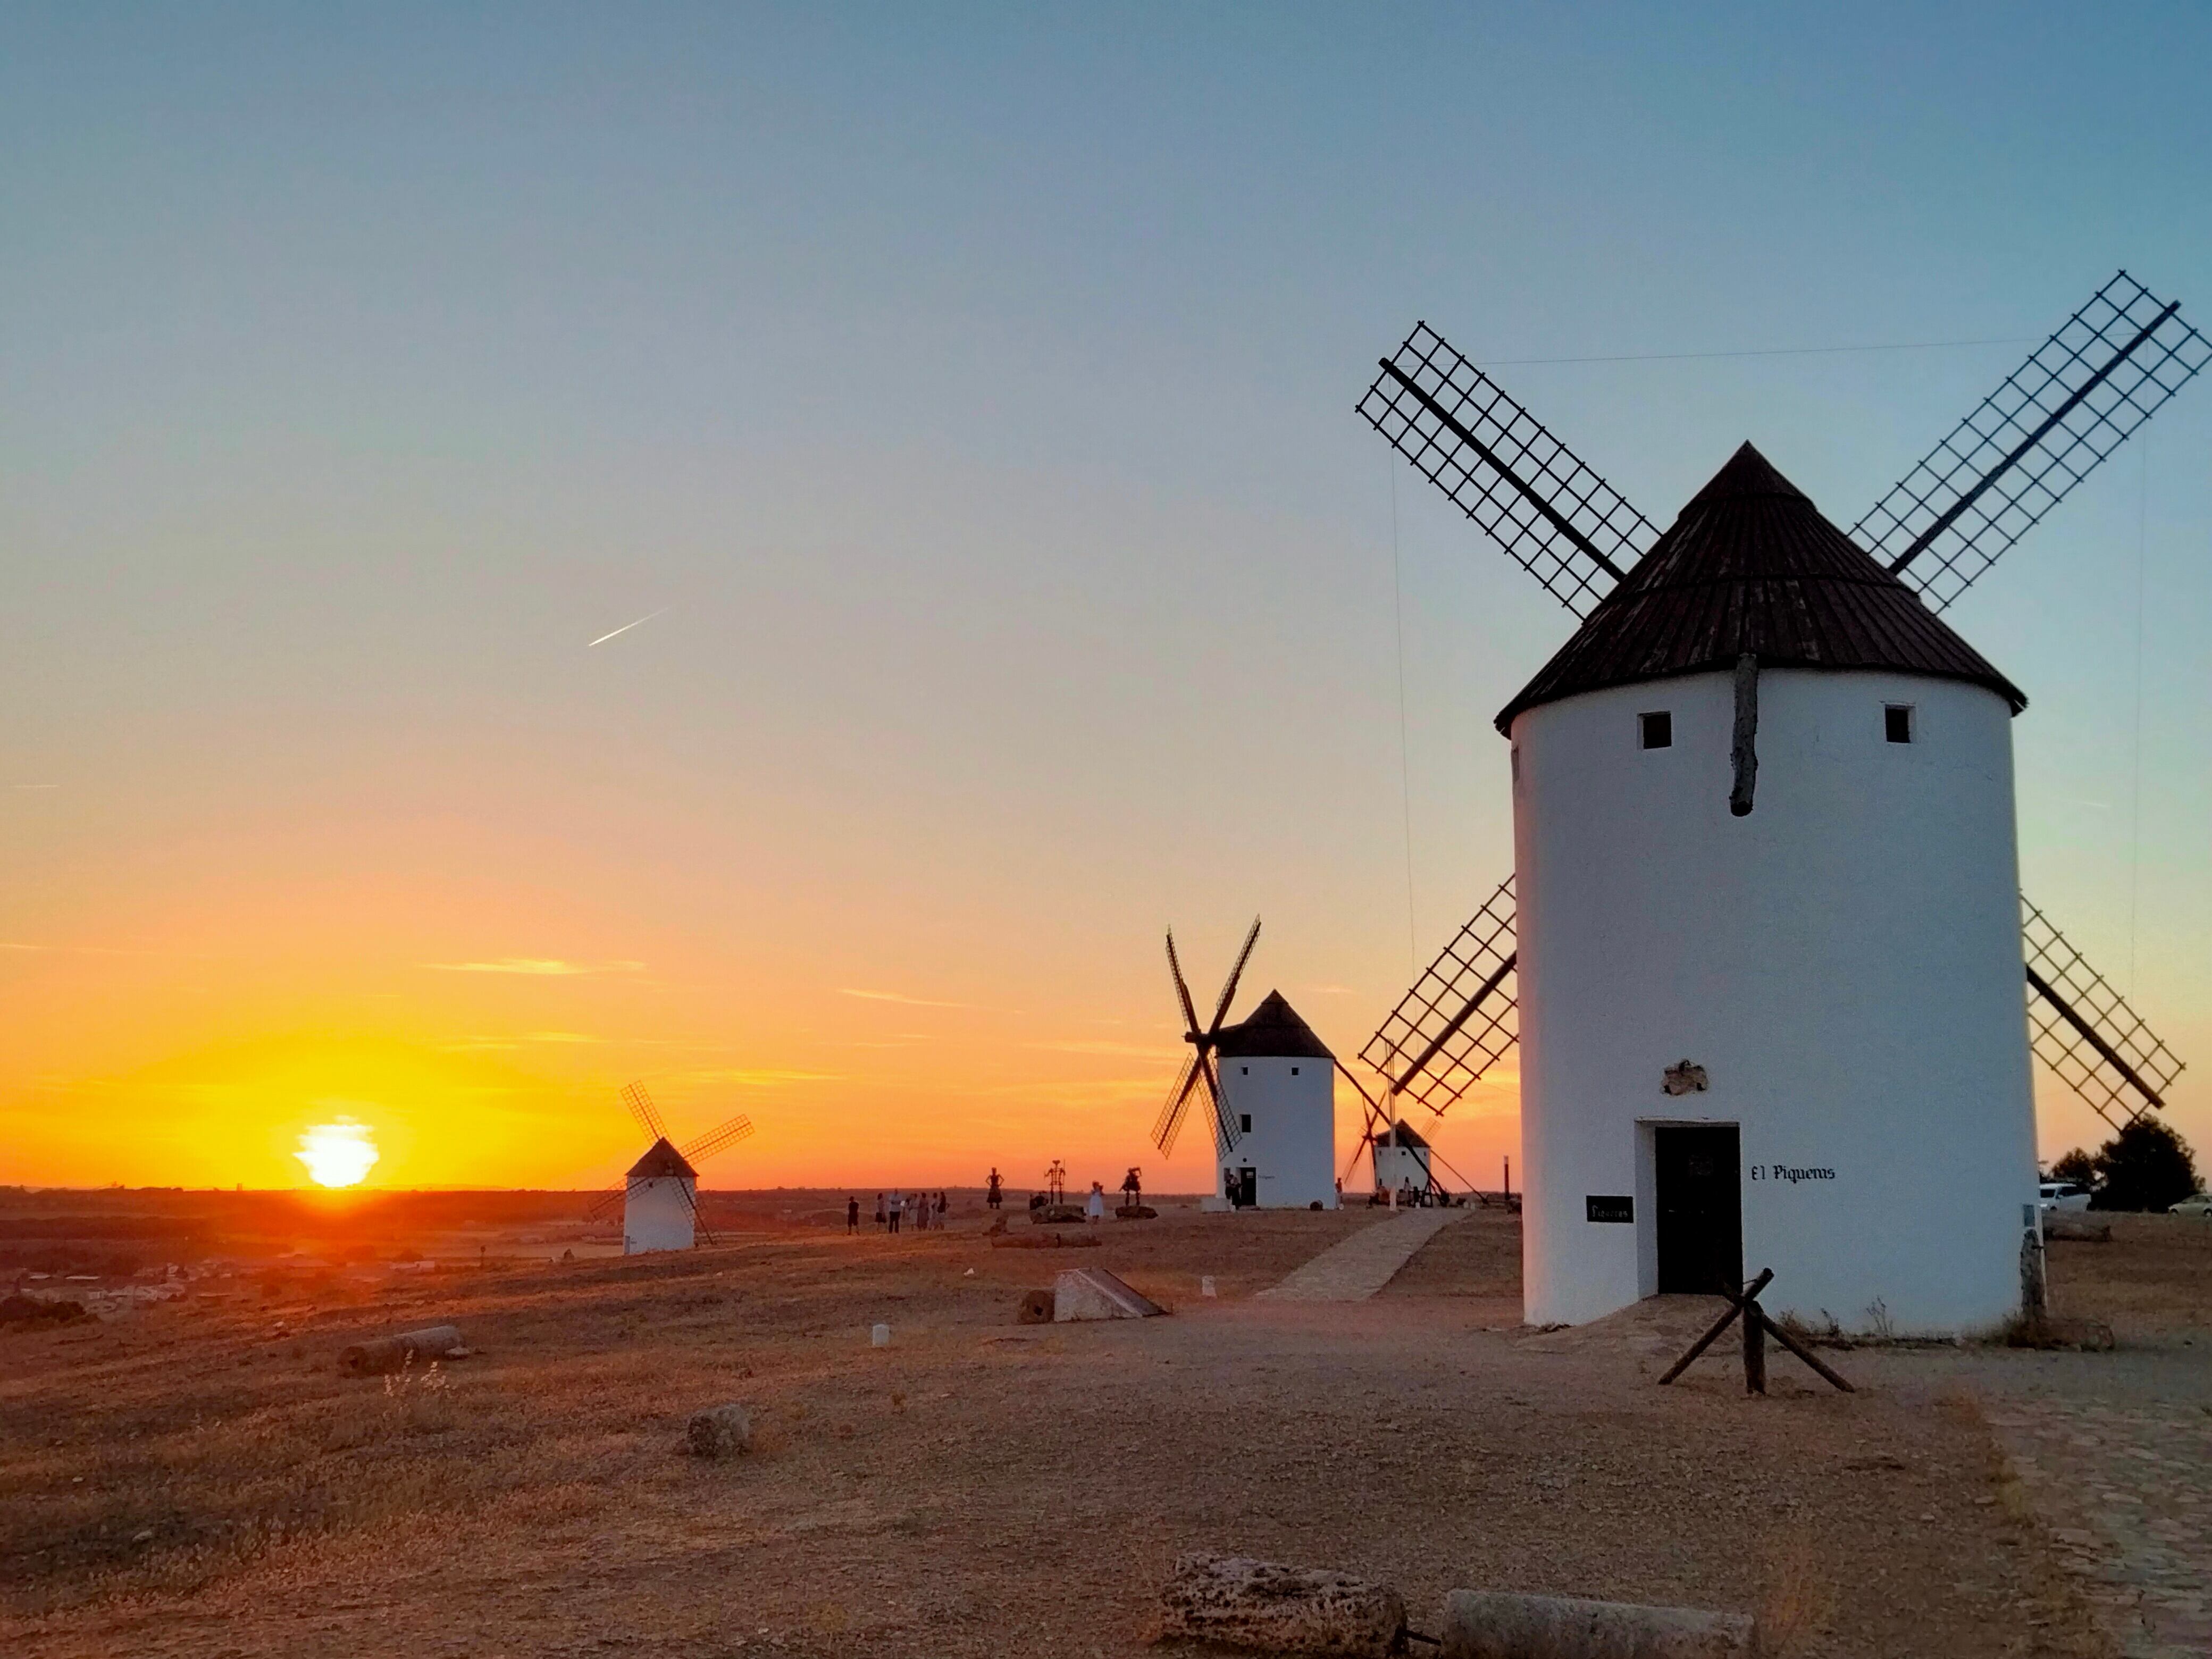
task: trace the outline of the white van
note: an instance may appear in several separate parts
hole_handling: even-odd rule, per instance
[[[2046,1181],[2039,1184],[2039,1206],[2044,1212],[2070,1212],[2085,1211],[2088,1208],[2091,1194],[2089,1188],[2075,1182]]]

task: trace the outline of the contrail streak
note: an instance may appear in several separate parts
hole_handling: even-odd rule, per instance
[[[653,619],[672,607],[664,607],[652,613],[622,626],[588,642],[587,648],[596,646]]]

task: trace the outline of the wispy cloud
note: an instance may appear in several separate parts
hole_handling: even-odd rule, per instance
[[[564,1031],[536,1031],[526,1034],[526,1039],[531,1042],[553,1044],[603,1044],[607,1039],[586,1034]]]
[[[956,1009],[966,1008],[971,1006],[962,1003],[921,998],[894,992],[839,987],[838,994],[858,999],[916,1006]]]
[[[659,617],[672,607],[664,607],[616,629],[587,642],[587,648],[598,646]]]
[[[742,1086],[769,1086],[782,1084],[843,1080],[839,1075],[793,1068],[708,1068],[679,1074],[684,1082],[732,1084]]]
[[[421,964],[423,968],[438,971],[538,976],[575,976],[642,972],[645,963],[635,961],[612,961],[596,963],[581,963],[554,958],[508,957],[489,961],[456,963],[432,963]]]

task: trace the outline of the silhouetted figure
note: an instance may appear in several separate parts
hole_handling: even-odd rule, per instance
[[[860,1214],[860,1205],[856,1195],[848,1197],[847,1217],[848,1235],[857,1234]]]
[[[1141,1182],[1139,1169],[1133,1166],[1127,1170],[1121,1189],[1123,1194],[1126,1207],[1135,1207],[1141,1203]]]
[[[874,1215],[875,1224],[881,1228],[886,1226],[887,1216],[884,1194],[879,1191],[876,1196]]]
[[[1003,1178],[994,1166],[991,1170],[988,1178],[987,1205],[994,1212],[1001,1206]]]

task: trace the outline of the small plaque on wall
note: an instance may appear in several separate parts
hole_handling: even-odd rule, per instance
[[[1632,1195],[1586,1195],[1586,1218],[1590,1223],[1632,1224],[1634,1219]]]

